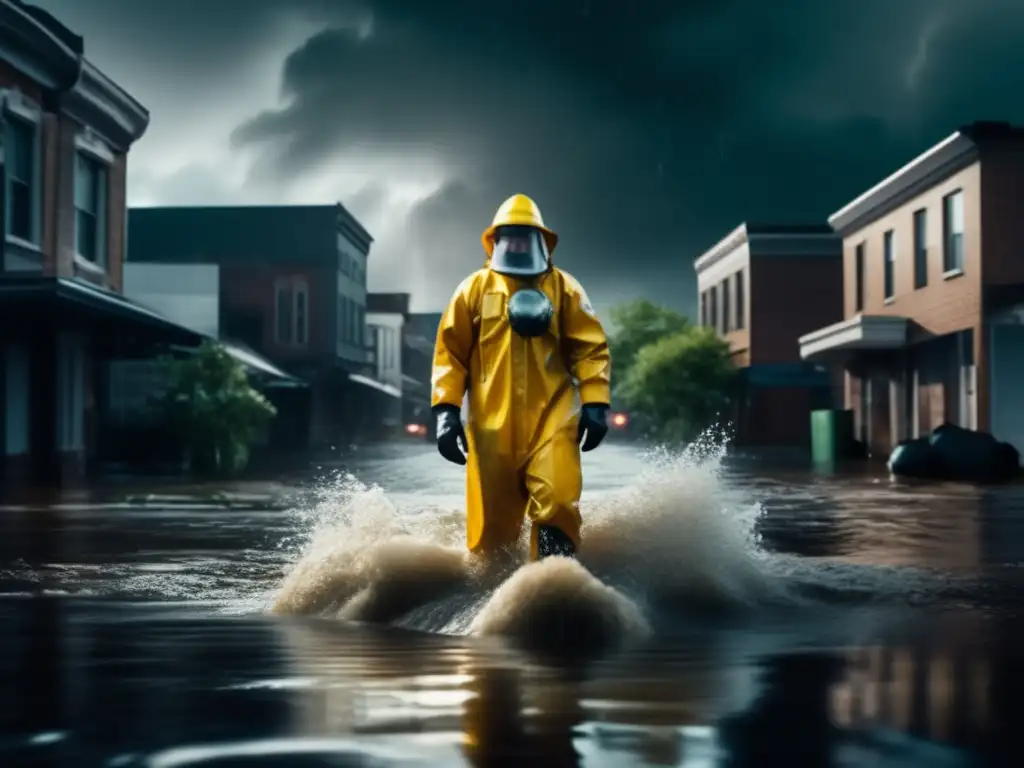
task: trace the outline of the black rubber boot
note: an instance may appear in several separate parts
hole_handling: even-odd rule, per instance
[[[571,539],[557,527],[545,525],[538,525],[538,539],[537,548],[539,560],[552,556],[575,557],[575,547]]]

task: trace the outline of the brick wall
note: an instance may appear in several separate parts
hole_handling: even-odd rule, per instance
[[[855,301],[856,279],[856,246],[861,243],[865,245],[864,296],[863,314],[911,317],[927,334],[940,335],[975,327],[980,323],[981,295],[981,272],[980,268],[981,228],[980,165],[974,164],[951,177],[919,197],[844,239],[844,309],[846,318],[857,314]],[[958,189],[963,189],[965,210],[964,267],[962,275],[948,279],[943,278],[943,196]],[[922,208],[927,209],[927,286],[919,289],[914,288],[914,212]],[[886,301],[884,294],[883,233],[893,229],[895,238],[894,299]]]
[[[840,259],[811,255],[769,256],[752,259],[750,289],[751,360],[753,364],[794,362],[801,361],[798,339],[803,335],[842,320],[842,264]]]
[[[109,187],[108,192],[107,253],[108,265],[106,271],[108,286],[120,293],[123,289],[123,265],[125,256],[126,185],[127,155],[122,153],[116,156],[109,169],[108,183]]]
[[[336,310],[334,303],[338,294],[336,286],[337,273],[331,270],[290,266],[255,265],[251,266],[222,266],[220,279],[222,326],[224,328],[228,314],[259,316],[262,333],[261,351],[274,360],[295,361],[335,354],[331,347],[335,339]],[[281,278],[296,278],[305,280],[308,291],[309,309],[309,340],[304,349],[278,344],[275,339],[275,284]]]
[[[74,256],[76,250],[74,181],[76,154],[76,137],[81,127],[76,121],[64,115],[45,112],[40,123],[41,173],[41,243],[44,274],[71,277],[78,274],[120,292],[123,284],[124,235],[126,196],[126,174],[127,156],[123,153],[116,156],[108,172],[107,270],[105,274],[76,269]],[[0,88],[16,88],[37,104],[43,104],[42,92],[37,85],[4,62],[0,61]]]

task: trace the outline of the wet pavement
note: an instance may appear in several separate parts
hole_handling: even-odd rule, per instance
[[[1023,677],[1024,490],[899,485],[868,471],[836,477],[737,462],[722,482],[725,507],[757,502],[756,541],[774,576],[790,578],[816,600],[812,610],[718,619],[680,617],[639,646],[585,664],[543,663],[492,640],[266,614],[275,588],[324,515],[324,498],[335,484],[326,470],[319,486],[274,483],[219,489],[132,490],[2,506],[0,515],[0,671],[4,693],[0,719],[0,766],[445,765],[727,766],[925,766],[1018,765],[1017,729],[1024,721],[1016,684]],[[363,451],[348,468],[364,482],[381,484],[391,505],[427,515],[460,507],[461,476],[427,446],[407,445]],[[630,446],[609,445],[587,457],[587,494],[597,496],[635,481],[643,462]]]

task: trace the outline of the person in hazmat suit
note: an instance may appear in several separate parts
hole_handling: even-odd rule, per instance
[[[535,202],[519,193],[505,200],[482,236],[487,264],[460,283],[442,316],[436,338],[432,379],[432,402],[438,451],[449,461],[466,466],[467,549],[482,554],[506,548],[517,541],[524,519],[531,521],[530,556],[533,561],[552,555],[573,556],[579,548],[581,521],[579,503],[582,487],[580,452],[596,449],[607,433],[611,365],[607,337],[580,283],[551,263],[559,237],[545,225]],[[461,407],[468,392],[467,430],[461,420]]]

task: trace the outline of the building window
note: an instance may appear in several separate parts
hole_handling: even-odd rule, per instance
[[[299,346],[305,346],[308,342],[308,292],[305,284],[296,284],[293,291],[294,303],[294,316],[295,320],[294,333],[295,344]]]
[[[706,290],[699,293],[699,298],[700,324],[706,327],[708,324],[708,302]]]
[[[889,230],[883,234],[884,283],[884,299],[891,300],[894,296],[894,279],[895,251],[894,230]]]
[[[714,286],[709,289],[710,299],[709,318],[711,327],[712,327],[717,331],[719,327],[717,297],[717,286]]]
[[[864,308],[865,270],[865,243],[859,243],[855,249],[855,294],[854,298],[855,308],[855,312],[862,312]]]
[[[943,198],[943,266],[944,272],[957,272],[963,270],[964,262],[964,247],[963,243],[964,227],[964,206],[962,190],[958,190]]]
[[[306,346],[308,342],[309,323],[308,288],[304,280],[296,279],[286,279],[277,282],[275,289],[275,341],[279,344],[289,346]]]
[[[106,232],[108,177],[108,170],[105,164],[80,152],[76,156],[75,175],[76,249],[77,255],[92,263],[106,267]]]
[[[735,299],[736,303],[735,312],[736,321],[735,326],[737,330],[742,330],[745,326],[745,283],[744,285],[745,274],[744,270],[740,270],[735,275]]]
[[[720,285],[720,289],[722,297],[722,329],[723,333],[729,333],[732,329],[732,319],[730,311],[731,307],[730,295],[731,281],[729,278],[725,278]]]
[[[38,159],[38,127],[32,123],[8,113],[6,117],[6,157],[5,168],[7,177],[6,204],[7,235],[29,243],[38,243],[38,213],[36,203],[36,190]]]
[[[925,209],[914,212],[914,258],[915,290],[925,287],[928,281],[927,268],[928,255],[927,246],[927,213]]]

